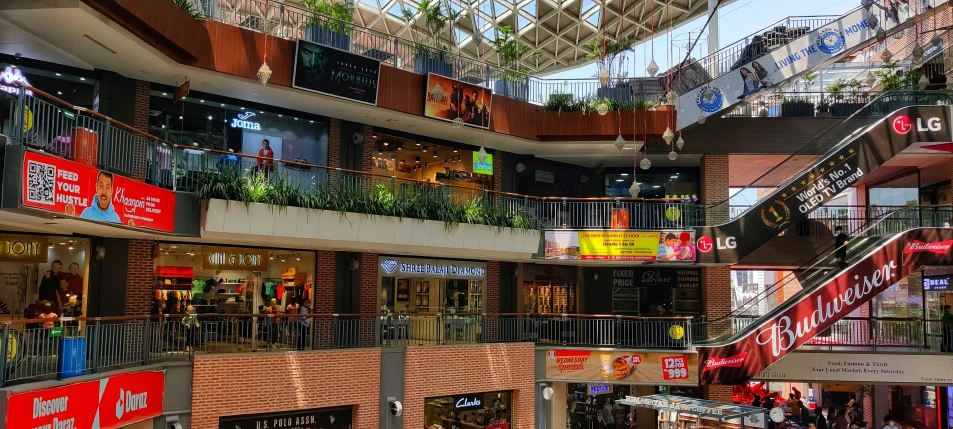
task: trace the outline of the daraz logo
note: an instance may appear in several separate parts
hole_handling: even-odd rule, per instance
[[[146,392],[135,394],[120,388],[119,393],[119,398],[116,404],[116,416],[117,420],[121,420],[123,416],[126,412],[132,412],[147,408],[148,407],[147,398],[148,393]]]

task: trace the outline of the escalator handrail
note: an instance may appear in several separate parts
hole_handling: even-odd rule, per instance
[[[860,113],[868,108],[875,103],[888,97],[900,95],[917,95],[921,96],[928,95],[943,95],[953,99],[953,91],[949,90],[920,90],[896,89],[894,90],[889,90],[877,95],[849,116],[841,121],[833,125],[789,156],[766,172],[761,175],[736,193],[737,194],[742,192],[772,173],[780,167],[795,157],[800,155],[806,148],[810,147],[836,129],[847,123],[853,119]],[[821,157],[822,158],[834,152],[841,146],[853,140],[852,136],[855,138],[860,134],[868,131],[885,119],[887,115],[880,119],[874,123],[860,128],[826,151]],[[703,206],[706,211],[729,203],[730,197],[720,202],[710,204]],[[728,223],[735,221],[732,218]],[[752,208],[757,204],[751,204]],[[740,218],[740,215],[734,219]]]
[[[802,271],[816,270],[821,262],[825,261],[827,257],[848,244],[839,246],[831,245],[814,257],[776,282],[770,287],[745,302],[739,309],[717,319],[703,321],[699,324],[711,324],[733,319],[739,316],[746,309],[758,304],[768,296],[786,285],[795,272]],[[882,215],[872,223],[868,222],[865,226],[854,230],[851,235],[857,239],[861,238],[861,235],[882,223],[894,214],[914,208],[918,210],[917,206],[896,209]],[[810,288],[803,287],[800,291],[790,298],[792,300]],[[815,260],[817,261],[805,268],[808,263]],[[830,253],[826,253],[832,248],[835,250]],[[768,316],[761,314],[758,318]],[[856,232],[862,228],[863,231]]]

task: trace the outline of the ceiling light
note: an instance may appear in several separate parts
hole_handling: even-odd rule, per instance
[[[620,175],[624,177],[628,176],[628,173],[621,173]]]
[[[454,153],[458,153],[458,150],[456,149],[453,150]]]
[[[301,260],[300,257],[296,257],[296,260],[299,261]]]
[[[208,120],[212,120],[213,119],[211,115],[209,115],[208,118]]]
[[[165,127],[165,125],[163,125],[160,127],[164,129]]]
[[[375,139],[379,137],[375,134],[371,136]]]
[[[622,182],[625,180],[621,179],[616,179],[616,182]]]
[[[402,150],[402,148],[398,147],[397,150]]]
[[[245,110],[245,108],[244,107],[240,107],[240,110]]]
[[[274,260],[274,256],[270,256],[269,258],[270,260]]]
[[[163,92],[162,94],[163,96],[167,96],[167,93]]]
[[[182,120],[183,118],[183,116],[179,116],[179,120]]]
[[[226,105],[224,103],[220,103],[220,106],[223,107]]]
[[[314,120],[310,120],[310,123],[314,123]]]
[[[671,176],[672,179],[676,179],[679,177],[676,175]]]
[[[286,262],[285,259],[281,259],[280,261],[282,262]]]
[[[171,245],[170,248],[173,249],[177,249],[177,246],[175,245]]]
[[[259,114],[263,114],[264,112],[263,111],[259,111]]]
[[[83,81],[87,80],[83,77],[78,78],[82,81]]]
[[[418,142],[417,141],[416,146],[420,146],[422,145]]]
[[[283,115],[281,114],[278,115],[279,117],[283,117]]]
[[[54,75],[58,76],[62,76],[62,74],[61,73],[57,73]]]
[[[299,118],[294,118],[295,121],[299,120],[297,119]]]
[[[58,244],[62,245],[66,245],[66,243],[64,242],[62,242]]]
[[[383,145],[384,146],[389,146],[389,143],[388,142],[384,142]]]
[[[654,185],[651,187],[656,189],[662,187],[659,185]]]
[[[69,246],[68,248],[69,250],[73,250],[75,248],[73,246]]]
[[[57,91],[58,96],[59,95],[62,95],[62,91]]]
[[[204,99],[200,99],[200,102],[203,103],[206,101]]]

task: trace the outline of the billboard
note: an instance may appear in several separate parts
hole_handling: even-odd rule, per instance
[[[602,260],[625,261],[695,261],[694,233],[687,231],[631,231],[607,230],[563,231],[545,231],[544,258],[562,260]]]
[[[453,121],[459,117],[465,125],[485,128],[489,128],[492,93],[490,89],[434,74],[428,74],[427,79],[424,107],[424,116],[447,121]]]
[[[292,87],[368,104],[376,105],[378,96],[380,61],[327,46],[299,39],[297,42]]]
[[[698,385],[697,365],[697,356],[693,353],[675,352],[607,351],[579,349],[552,349],[547,351],[546,370],[546,380],[556,380],[634,384]]]

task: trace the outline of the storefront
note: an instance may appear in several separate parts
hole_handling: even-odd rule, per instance
[[[598,314],[612,314],[630,316],[643,315],[656,316],[661,315],[692,316],[700,314],[702,309],[701,280],[700,270],[696,268],[637,267],[629,268],[584,268],[586,286],[584,293],[585,313]]]
[[[638,181],[640,188],[639,197],[649,199],[684,199],[690,201],[696,201],[699,194],[699,170],[695,168],[654,168],[648,171],[633,174],[630,166],[625,168],[607,168],[605,174],[605,197],[620,197],[627,198],[631,196],[629,190],[632,185],[633,181]]]
[[[0,234],[0,320],[8,320],[24,318],[34,318],[47,302],[51,304],[51,310],[59,315],[78,316],[85,314],[86,304],[88,268],[89,240],[80,238],[34,235]]]
[[[426,398],[424,412],[426,429],[509,429],[512,419],[513,391],[497,391],[451,396]]]
[[[479,313],[485,310],[486,262],[479,262],[380,256],[378,274],[380,291],[379,298],[379,308],[382,313],[433,315],[440,313]]]
[[[478,148],[450,142],[434,143],[431,140],[381,132],[375,132],[372,137],[375,150],[372,156],[373,173],[402,179],[437,183],[475,190],[492,189],[493,183],[493,152],[481,154]]]
[[[354,406],[322,408],[269,413],[227,416],[219,417],[218,428],[233,428],[246,429],[271,428],[294,429],[326,428],[335,429],[351,429],[353,424]]]
[[[577,267],[571,267],[556,265],[522,264],[522,289],[523,308],[525,313],[552,314],[576,314],[578,306],[577,274],[581,269]]]
[[[155,260],[155,272],[156,278],[154,311],[166,314],[182,314],[190,304],[199,313],[238,314],[258,313],[274,303],[282,312],[289,303],[311,299],[314,281],[315,253],[306,251],[198,245],[186,243],[160,243],[158,247],[158,256]]]

